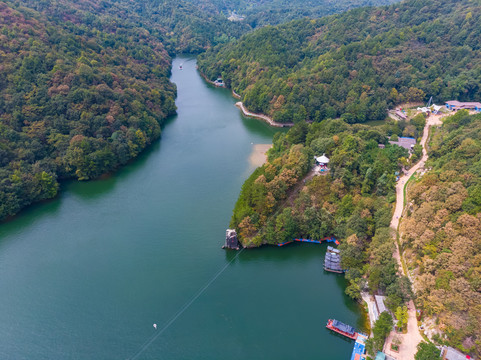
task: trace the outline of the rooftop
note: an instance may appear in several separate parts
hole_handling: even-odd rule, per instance
[[[325,164],[329,163],[330,160],[325,155],[324,153],[322,156],[316,157],[316,161],[319,163],[325,163]]]
[[[385,296],[375,295],[375,301],[380,314],[385,311],[387,311],[387,309],[385,306],[384,302]]]
[[[474,360],[469,355],[465,355],[451,347],[444,346],[442,349],[442,353],[443,359],[448,360],[463,360],[470,359]]]
[[[395,114],[398,116],[403,119],[407,119],[407,117],[405,113],[404,114],[401,110],[397,110],[396,109]]]
[[[481,107],[481,102],[460,102],[456,100],[452,100],[454,101],[446,101],[446,104],[457,107]]]
[[[400,137],[399,136],[398,141],[394,141],[390,140],[389,143],[391,144],[400,146],[409,150],[416,144],[416,139],[407,137]]]

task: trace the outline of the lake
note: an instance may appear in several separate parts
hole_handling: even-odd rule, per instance
[[[246,250],[241,253],[221,249],[235,202],[244,181],[255,168],[248,160],[256,144],[268,144],[277,130],[258,120],[242,117],[229,90],[216,88],[204,82],[195,69],[194,58],[175,58],[171,79],[178,87],[178,115],[164,126],[162,138],[134,161],[107,178],[94,181],[64,183],[57,199],[30,207],[12,220],[0,225],[0,359],[349,359],[353,343],[325,329],[327,318],[336,318],[357,327],[362,323],[360,308],[344,294],[344,277],[322,271],[322,259],[327,245],[303,244]]]

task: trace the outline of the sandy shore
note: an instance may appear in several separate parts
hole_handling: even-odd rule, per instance
[[[272,147],[272,144],[254,144],[253,146],[253,150],[249,158],[249,161],[252,166],[257,167],[262,166],[267,160],[267,156],[266,154],[268,150]]]

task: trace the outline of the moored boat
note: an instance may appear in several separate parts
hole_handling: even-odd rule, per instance
[[[355,330],[354,328],[339,321],[334,319],[329,319],[327,324],[326,327],[331,330],[336,332],[349,338],[354,340],[357,338],[358,334]]]

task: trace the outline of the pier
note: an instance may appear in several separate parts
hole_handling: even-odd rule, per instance
[[[356,339],[351,357],[351,360],[364,360],[365,358],[365,343],[368,338],[368,336],[364,334],[360,333],[358,333],[358,335]]]
[[[296,239],[289,241],[281,243],[278,243],[277,246],[282,246],[295,242],[300,242],[315,243],[320,244],[323,242],[332,242],[338,245],[340,244],[338,240],[333,237],[327,237],[319,240],[303,239]]]

